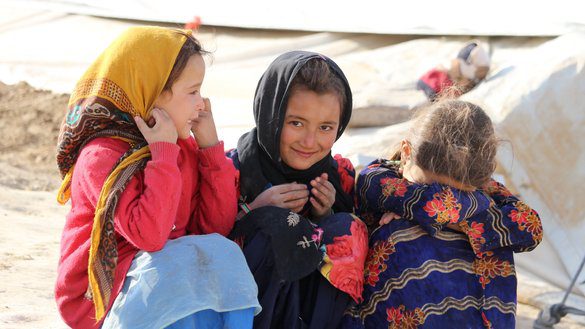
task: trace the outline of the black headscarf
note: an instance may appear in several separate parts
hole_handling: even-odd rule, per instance
[[[327,173],[329,180],[336,189],[336,199],[332,209],[336,212],[353,212],[353,201],[350,195],[343,191],[340,176],[337,170],[337,163],[330,154],[306,170],[295,170],[281,161],[280,154],[280,138],[286,113],[291,84],[297,73],[309,60],[317,58],[325,61],[331,70],[340,78],[344,85],[346,98],[343,104],[342,115],[336,139],[340,137],[350,120],[352,109],[352,95],[347,79],[337,64],[327,57],[316,53],[301,51],[292,51],[281,55],[274,60],[260,79],[256,90],[253,109],[256,127],[239,139],[237,147],[240,171],[240,188],[242,197],[248,202],[253,200],[265,189],[268,184],[279,185],[284,183],[295,182],[307,184],[310,188],[309,182],[323,173]]]

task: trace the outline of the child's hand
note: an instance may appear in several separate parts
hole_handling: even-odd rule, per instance
[[[205,148],[210,147],[216,145],[219,141],[215,124],[213,118],[210,102],[208,98],[203,98],[205,106],[203,110],[199,112],[197,119],[193,120],[192,128],[191,129],[200,148]]]
[[[323,173],[318,177],[311,181],[310,183],[313,188],[311,191],[312,196],[309,199],[312,205],[311,211],[313,216],[317,218],[321,218],[331,213],[331,209],[335,201],[336,192],[334,187],[328,180],[328,173]]]
[[[392,212],[387,212],[383,214],[379,222],[379,225],[382,226],[391,222],[392,220],[401,218],[402,217],[397,214]]]
[[[270,205],[288,209],[294,212],[300,212],[305,204],[308,200],[309,193],[306,184],[289,183],[288,184],[284,184],[273,186],[259,194],[253,202],[249,204],[250,209],[255,209],[261,207]]]
[[[140,131],[148,143],[148,144],[152,144],[156,142],[165,142],[176,143],[178,138],[178,133],[174,123],[167,113],[163,109],[154,108],[152,111],[152,116],[149,120],[149,125],[139,116],[134,117],[137,126]]]

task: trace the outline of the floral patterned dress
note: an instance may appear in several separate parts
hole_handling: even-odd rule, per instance
[[[515,327],[516,285],[513,252],[531,251],[542,240],[542,226],[537,213],[513,195],[502,185],[493,181],[481,190],[466,192],[441,184],[415,184],[404,179],[399,172],[397,163],[377,159],[359,174],[356,189],[359,215],[373,230],[370,236],[369,251],[366,263],[363,302],[347,309],[343,324],[344,328],[509,328]],[[393,212],[403,217],[375,229],[384,212]],[[457,224],[462,232],[448,228],[446,224]]]

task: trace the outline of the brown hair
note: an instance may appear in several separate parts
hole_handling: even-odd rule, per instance
[[[343,111],[346,106],[346,95],[345,86],[342,80],[329,66],[326,61],[318,58],[314,58],[307,61],[298,72],[291,83],[289,95],[296,90],[308,90],[320,94],[332,93],[338,96],[340,103],[341,111],[343,116]]]
[[[172,86],[179,77],[186,65],[191,56],[199,54],[200,55],[204,55],[209,53],[204,50],[197,39],[190,33],[185,32],[181,31],[177,31],[177,32],[186,36],[186,40],[179,52],[176,59],[172,69],[166,82],[163,88],[163,91],[171,91]]]
[[[457,100],[440,100],[416,112],[409,135],[409,140],[411,144],[413,161],[421,168],[432,173],[446,176],[468,185],[479,187],[488,182],[496,167],[495,159],[498,142],[491,119],[479,106],[468,102]]]

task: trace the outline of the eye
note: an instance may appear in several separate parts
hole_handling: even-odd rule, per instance
[[[200,92],[198,91],[200,90],[196,90],[189,92],[189,94],[194,95],[195,95]]]
[[[287,124],[289,124],[295,127],[302,127],[303,124],[299,121],[291,121]]]
[[[335,128],[333,126],[329,125],[324,125],[320,126],[320,129],[323,131],[331,131]]]

